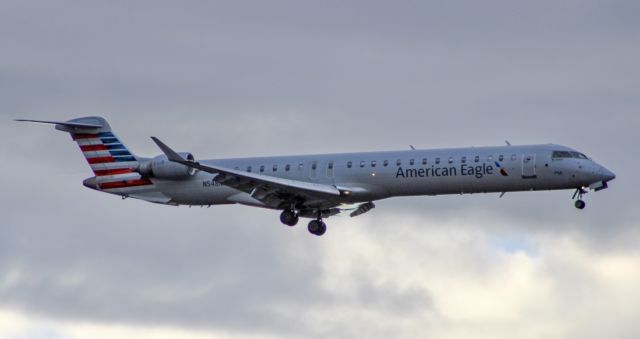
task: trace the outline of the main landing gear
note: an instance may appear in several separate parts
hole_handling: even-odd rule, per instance
[[[325,223],[322,220],[321,213],[319,213],[316,219],[310,221],[308,225],[308,229],[310,233],[319,236],[323,235],[326,231],[327,227]],[[284,224],[290,226],[294,226],[299,222],[299,217],[297,213],[292,209],[290,210],[285,210],[281,213],[280,217],[280,221]]]
[[[299,219],[299,218],[296,212],[292,210],[285,210],[281,213],[280,217],[280,221],[284,224],[290,226],[294,226],[298,223]]]
[[[319,218],[318,219],[310,221],[308,225],[308,231],[312,234],[319,236],[323,235],[326,231],[326,224],[321,220],[323,219]]]
[[[586,207],[586,203],[582,200],[582,195],[587,193],[587,192],[584,188],[580,187],[578,188],[577,188],[574,194],[572,199],[577,199],[574,204],[576,208],[581,210],[585,208]]]

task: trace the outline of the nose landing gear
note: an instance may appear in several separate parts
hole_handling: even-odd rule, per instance
[[[582,195],[587,193],[587,192],[584,188],[580,187],[578,188],[577,188],[574,194],[572,199],[577,199],[574,204],[576,208],[581,210],[585,208],[586,207],[586,203],[582,200]]]

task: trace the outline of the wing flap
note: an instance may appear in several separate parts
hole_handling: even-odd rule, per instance
[[[361,204],[357,207],[357,209],[350,213],[351,218],[352,217],[355,217],[365,213],[369,211],[374,208],[375,208],[375,204],[372,202],[369,202]]]

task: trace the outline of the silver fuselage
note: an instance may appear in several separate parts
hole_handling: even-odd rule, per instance
[[[558,150],[575,151],[562,145],[537,145],[482,147],[332,154],[200,160],[200,163],[225,167],[264,175],[349,188],[350,194],[333,198],[329,201],[318,202],[318,206],[334,206],[337,202],[346,204],[376,200],[397,196],[434,195],[541,190],[573,189],[588,186],[598,182],[606,182],[616,177],[613,173],[590,159],[568,158],[552,159],[552,152]],[[154,187],[153,192],[128,192],[130,196],[161,203],[193,205],[209,205],[239,203],[256,206],[269,207],[252,198],[250,193],[240,191],[214,182],[215,174],[199,172],[183,180],[165,180],[153,179]]]

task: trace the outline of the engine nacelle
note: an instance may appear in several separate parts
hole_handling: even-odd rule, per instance
[[[150,160],[142,163],[138,166],[138,171],[140,174],[156,178],[173,180],[184,179],[193,175],[196,173],[196,169],[168,160],[167,155],[158,155]],[[179,155],[189,161],[194,161],[194,157],[191,153],[185,152],[178,152]]]

